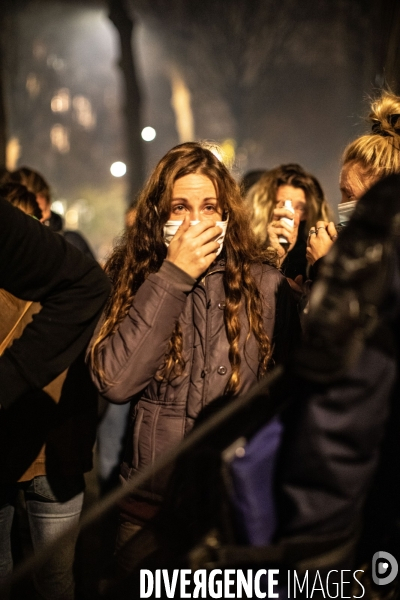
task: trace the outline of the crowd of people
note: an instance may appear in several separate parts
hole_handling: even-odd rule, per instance
[[[96,262],[87,241],[77,232],[65,231],[62,218],[51,210],[51,190],[42,175],[27,167],[2,175],[0,184],[0,298],[2,319],[0,325],[0,582],[6,595],[13,567],[12,530],[17,494],[23,492],[34,552],[47,545],[64,531],[70,531],[64,542],[32,576],[37,597],[48,600],[75,599],[74,557],[85,486],[84,474],[92,469],[92,452],[99,420],[99,402],[111,402],[99,430],[101,483],[105,492],[115,485],[126,486],[184,440],[214,405],[221,408],[252,390],[257,383],[281,366],[292,365],[293,386],[280,422],[269,493],[276,505],[277,523],[265,544],[288,544],[304,535],[308,554],[324,539],[324,552],[347,547],[320,567],[354,569],[360,556],[355,549],[359,539],[366,539],[363,511],[367,509],[388,422],[397,415],[390,403],[397,388],[396,335],[389,350],[373,340],[338,382],[311,383],[297,374],[294,366],[304,339],[318,284],[341,237],[365,193],[379,196],[381,179],[400,173],[400,98],[386,91],[371,104],[370,131],[349,144],[343,154],[340,178],[339,222],[335,222],[320,182],[299,164],[291,163],[251,173],[240,185],[207,143],[189,142],[172,148],[156,165],[138,198],[125,229],[103,269]],[[136,540],[159,520],[171,479],[172,466],[120,500],[115,550],[115,580],[127,578],[138,564]],[[379,333],[388,341],[385,326],[397,324],[395,273],[392,275]],[[110,478],[122,451],[119,482]],[[368,548],[383,537],[369,533]]]

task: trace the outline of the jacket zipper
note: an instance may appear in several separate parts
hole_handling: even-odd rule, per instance
[[[209,307],[210,307],[209,302],[208,292],[206,280],[209,276],[213,274],[225,270],[218,268],[205,274],[201,281],[204,285],[206,305],[206,332],[205,347],[204,366],[203,370],[204,376],[202,399],[201,403],[203,409],[204,407],[209,383],[207,375],[208,375],[210,371],[210,367],[208,363],[208,355],[210,332],[210,320],[208,315]]]
[[[209,302],[207,286],[206,281],[207,276],[211,273],[205,275],[203,279],[204,283],[205,301],[206,310],[205,311],[206,326],[205,331],[205,335],[206,337],[204,345],[205,351],[203,369],[204,376],[203,381],[202,399],[201,403],[203,409],[205,405],[206,393],[208,389],[208,378],[207,376],[209,371],[208,364],[208,355],[209,325],[210,320],[208,316],[209,306]]]

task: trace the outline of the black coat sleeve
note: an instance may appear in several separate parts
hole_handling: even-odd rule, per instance
[[[294,295],[286,278],[282,278],[276,293],[275,323],[272,344],[273,342],[273,359],[276,364],[288,364],[291,360],[301,341],[301,327],[297,304]]]
[[[397,375],[397,367],[395,358],[372,343],[366,346],[356,366],[334,384],[325,385],[301,381],[293,382],[296,392],[296,399],[287,416],[285,436],[282,445],[278,475],[280,494],[279,502],[281,526],[281,533],[284,537],[296,535],[320,536],[336,534],[348,530],[358,522],[377,466],[390,408],[390,402]]]
[[[23,335],[0,357],[0,404],[6,408],[22,395],[32,389],[42,388],[68,367],[83,349],[90,338],[110,290],[110,285],[106,276],[94,261],[86,257],[60,236],[0,198],[0,287],[25,300],[40,301],[43,307],[24,331]]]

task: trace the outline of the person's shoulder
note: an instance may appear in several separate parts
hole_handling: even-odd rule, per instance
[[[266,289],[275,291],[280,287],[288,285],[286,278],[279,269],[267,262],[261,263],[254,263],[251,267],[251,271],[253,276],[262,290]]]
[[[57,213],[50,211],[51,215],[49,220],[48,221],[48,225],[52,231],[57,232],[61,232],[63,229],[63,220],[61,216]]]
[[[262,278],[271,282],[275,282],[277,285],[283,281],[286,281],[286,279],[280,270],[274,266],[269,263],[265,262],[252,264],[251,269],[253,276]]]
[[[80,249],[87,246],[87,243],[84,237],[78,231],[70,230],[63,230],[63,235],[66,240],[74,245]]]
[[[17,214],[17,209],[13,206],[8,201],[1,197],[0,198],[0,213],[3,217],[3,215],[8,218],[17,217],[18,213]],[[8,226],[3,221],[4,226]]]
[[[94,254],[85,238],[80,232],[76,231],[68,230],[64,230],[63,235],[65,240],[77,248],[82,252],[87,255],[96,260]]]

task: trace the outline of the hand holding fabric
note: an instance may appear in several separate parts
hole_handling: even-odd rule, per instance
[[[333,222],[318,221],[315,227],[310,229],[310,232],[308,237],[306,255],[308,262],[312,265],[320,258],[326,255],[337,238],[337,231]]]
[[[206,271],[215,258],[220,245],[216,240],[223,230],[210,219],[204,220],[196,225],[190,226],[190,217],[186,215],[182,224],[168,246],[167,259],[181,269],[191,276],[196,279]]]
[[[277,252],[279,259],[279,267],[286,257],[286,256],[293,248],[297,240],[299,224],[299,215],[285,208],[275,208],[273,212],[273,221],[269,224],[267,228],[269,243]],[[279,242],[279,237],[282,236],[286,238],[288,242],[287,244],[283,245]],[[286,218],[293,220],[293,228],[286,221],[280,220]]]

